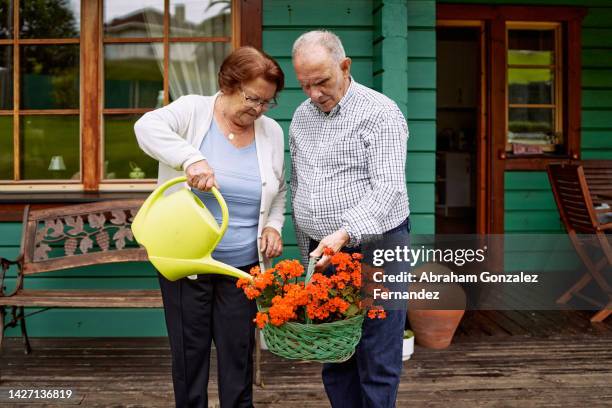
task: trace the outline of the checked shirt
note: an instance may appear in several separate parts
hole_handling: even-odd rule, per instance
[[[308,99],[299,106],[294,114],[290,127],[290,150],[293,169],[291,179],[293,218],[299,245],[304,257],[309,237],[318,241],[342,227],[347,231],[350,237],[349,246],[359,246],[364,234],[381,234],[399,225],[409,216],[409,208],[405,177],[405,168],[408,131],[406,120],[396,104],[389,98],[356,82],[352,79],[346,93],[337,105],[327,114],[321,111]]]

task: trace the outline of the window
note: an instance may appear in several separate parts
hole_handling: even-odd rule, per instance
[[[149,0],[130,3],[123,0],[104,0],[104,28],[103,49],[104,69],[103,150],[102,188],[113,188],[113,182],[156,178],[158,163],[140,151],[133,136],[133,123],[146,111],[159,107],[186,94],[213,94],[216,89],[216,74],[222,61],[230,53],[232,36],[231,3],[220,1],[169,0],[164,8],[164,0]]]
[[[60,179],[64,185],[78,184],[80,179],[79,116],[80,92],[80,1],[67,2],[58,0],[53,8],[44,11],[37,7],[35,2],[15,2],[12,6],[5,1],[0,4],[0,79],[2,86],[0,101],[0,178],[3,182],[26,184],[37,182],[57,183]]]
[[[511,151],[515,154],[552,153],[565,154],[563,127],[563,103],[562,94],[563,68],[561,50],[561,27],[559,23],[529,23],[507,22],[507,87],[506,91],[507,97],[507,136],[506,151]]]
[[[36,8],[36,2],[24,0],[7,0],[0,3],[0,191],[29,191],[44,190],[81,191],[150,190],[157,175],[157,163],[139,150],[133,132],[133,124],[143,114],[189,93],[210,94],[216,92],[216,73],[224,57],[236,46],[246,44],[261,47],[261,0],[47,0],[45,8]]]

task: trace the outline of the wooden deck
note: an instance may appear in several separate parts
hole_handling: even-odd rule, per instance
[[[453,343],[448,349],[439,351],[417,347],[412,359],[406,362],[397,402],[397,407],[451,406],[455,407],[612,406],[612,319],[591,326],[586,312],[522,312],[471,312],[465,317]],[[0,390],[15,389],[50,389],[71,388],[78,396],[66,404],[89,407],[173,407],[168,341],[164,338],[110,339],[32,339],[33,354],[24,356],[20,339],[8,338],[5,343],[0,364]],[[320,378],[320,364],[283,360],[264,351],[263,358],[264,387],[255,387],[255,405],[259,407],[329,407]],[[211,406],[215,406],[216,388],[215,368],[213,364],[210,385]],[[6,404],[6,400],[0,400],[0,406],[15,407],[30,407],[34,404]],[[60,405],[35,404],[36,407]]]

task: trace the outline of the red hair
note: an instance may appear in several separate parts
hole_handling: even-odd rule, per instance
[[[267,54],[253,47],[247,46],[236,48],[223,62],[218,73],[218,83],[219,87],[223,92],[231,94],[238,90],[242,83],[250,81],[260,77],[268,82],[276,85],[275,96],[284,88],[284,74],[278,63],[271,57]]]

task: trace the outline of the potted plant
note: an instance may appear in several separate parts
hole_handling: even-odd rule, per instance
[[[236,285],[242,289],[248,298],[257,300],[258,311],[256,315],[255,322],[263,334],[263,341],[270,352],[285,358],[324,362],[340,362],[348,360],[354,352],[355,348],[361,337],[363,318],[384,319],[387,315],[382,307],[368,304],[361,296],[361,254],[335,253],[326,247],[325,254],[331,257],[331,262],[336,268],[336,274],[329,277],[319,273],[314,273],[315,260],[311,260],[308,270],[304,277],[304,269],[297,260],[282,260],[273,267],[263,272],[258,266],[250,270],[252,278],[240,278]]]
[[[403,336],[402,362],[403,361],[409,360],[414,351],[414,333],[410,330],[405,330]]]

